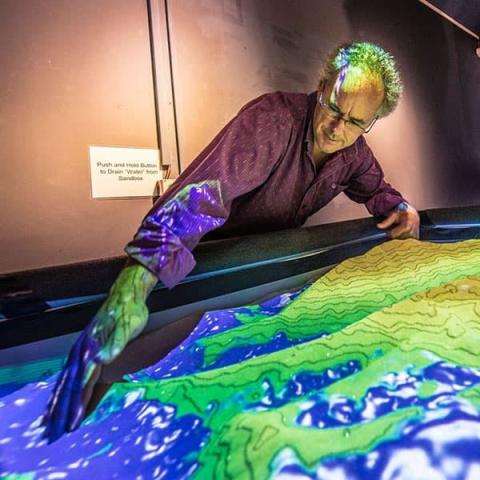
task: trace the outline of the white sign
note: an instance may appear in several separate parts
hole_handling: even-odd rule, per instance
[[[140,197],[150,197],[154,195],[157,183],[162,177],[160,166],[158,149],[123,147],[89,146],[92,198],[117,198]]]

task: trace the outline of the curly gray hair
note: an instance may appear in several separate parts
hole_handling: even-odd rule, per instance
[[[391,113],[396,107],[400,98],[403,88],[402,82],[393,56],[375,44],[367,42],[354,42],[340,45],[329,54],[326,59],[322,70],[319,85],[323,85],[325,81],[330,81],[337,77],[340,72],[346,72],[350,66],[359,68],[366,76],[373,79],[380,78],[384,86],[384,99],[377,113],[379,117],[384,117]]]

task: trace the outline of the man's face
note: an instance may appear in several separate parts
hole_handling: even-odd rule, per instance
[[[367,127],[375,118],[377,112],[383,100],[383,89],[379,82],[372,82],[349,70],[342,82],[336,79],[329,82],[318,92],[317,103],[314,115],[313,125],[314,133],[314,153],[320,158],[352,145],[363,132],[358,126]],[[318,101],[321,94],[323,108]]]

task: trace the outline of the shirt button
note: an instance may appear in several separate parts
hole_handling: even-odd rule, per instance
[[[332,183],[331,186],[332,189],[335,189],[337,185],[335,184],[337,183]]]

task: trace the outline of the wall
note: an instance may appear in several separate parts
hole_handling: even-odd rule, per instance
[[[480,62],[474,53],[475,41],[416,0],[188,0],[168,0],[168,9],[179,151],[183,168],[191,161],[245,102],[259,94],[277,89],[308,92],[314,90],[322,57],[339,42],[354,39],[377,41],[396,56],[404,78],[405,96],[396,112],[376,125],[366,138],[384,168],[388,180],[420,209],[480,203],[480,133],[478,88],[480,81]],[[146,4],[145,0],[1,0],[0,7],[0,139],[2,227],[0,233],[0,273],[118,255],[151,204],[148,200],[91,200],[87,149],[90,144],[156,147],[155,119]],[[342,195],[309,220],[310,224],[368,216],[365,209]]]
[[[141,0],[3,0],[0,4],[0,160],[1,167],[0,188],[1,221],[0,232],[0,273],[116,255],[121,253],[123,244],[132,236],[143,214],[151,203],[147,200],[92,200],[90,190],[88,144],[151,147],[157,147],[146,3]]]

